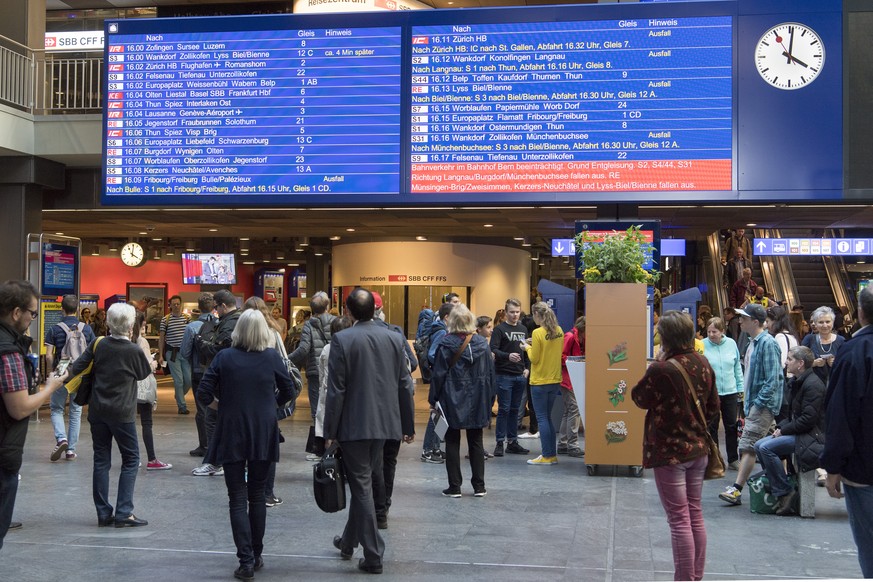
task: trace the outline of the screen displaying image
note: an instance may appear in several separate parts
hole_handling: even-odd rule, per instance
[[[235,264],[235,258],[234,254],[212,253],[182,253],[182,271],[184,284],[225,285],[237,284]]]
[[[54,243],[44,243],[42,251],[42,285],[41,294],[46,295],[54,295],[77,294],[78,271],[79,265],[79,250],[77,246],[65,245]]]

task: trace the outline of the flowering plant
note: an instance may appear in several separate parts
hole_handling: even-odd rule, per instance
[[[631,226],[624,232],[614,231],[603,236],[601,242],[600,237],[594,236],[588,231],[579,232],[574,241],[576,248],[580,249],[582,262],[582,279],[587,283],[609,282],[628,283],[644,283],[650,285],[656,282],[661,273],[656,270],[646,270],[642,266],[646,261],[645,247],[649,244],[638,226]]]
[[[627,439],[628,433],[627,427],[624,421],[612,421],[607,423],[605,435],[607,444],[617,443],[622,442]]]
[[[613,406],[616,407],[621,403],[625,401],[625,393],[627,388],[627,384],[625,380],[622,380],[614,385],[613,389],[608,390],[609,399]]]

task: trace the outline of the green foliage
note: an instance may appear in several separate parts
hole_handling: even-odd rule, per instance
[[[574,241],[577,249],[581,249],[583,269],[580,274],[585,283],[609,282],[654,284],[660,276],[660,272],[644,270],[642,266],[646,259],[644,247],[647,243],[639,226],[631,226],[624,232],[614,231],[610,234],[605,235],[602,242],[585,231],[579,234]]]

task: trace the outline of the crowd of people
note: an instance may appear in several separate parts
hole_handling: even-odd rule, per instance
[[[63,297],[64,318],[46,332],[47,370],[41,391],[31,391],[39,375],[28,355],[31,341],[25,333],[38,313],[37,293],[27,282],[9,281],[0,285],[0,547],[11,520],[29,414],[51,399],[55,443],[50,460],[76,460],[80,409],[63,385],[87,372],[93,380],[87,409],[93,450],[93,496],[98,527],[142,527],[149,523],[134,513],[134,491],[140,456],[135,421],[139,414],[149,471],[173,468],[157,458],[151,426],[156,395],[154,373],[160,363],[180,363],[181,394],[173,372],[175,402],[194,386],[198,445],[189,453],[203,459],[194,476],[223,476],[228,492],[230,523],[239,563],[233,575],[247,581],[262,567],[267,509],[283,502],[272,490],[282,437],[278,421],[294,405],[300,386],[294,379],[296,362],[306,367],[312,428],[310,461],[340,446],[351,498],[346,527],[332,542],[343,559],[350,559],[359,544],[364,550],[357,567],[363,572],[382,573],[385,545],[379,530],[387,528],[399,447],[415,439],[412,371],[427,368],[429,415],[421,458],[428,463],[444,463],[448,487],[441,493],[451,499],[464,495],[460,432],[465,431],[473,497],[486,496],[486,458],[531,452],[520,444],[525,399],[532,409],[526,434],[540,440],[540,454],[527,460],[533,466],[556,465],[561,454],[581,458],[579,409],[566,369],[566,359],[585,355],[585,317],[565,333],[550,307],[539,300],[523,315],[520,301],[510,298],[494,318],[474,315],[456,294],[447,294],[437,312],[422,309],[414,352],[401,329],[384,321],[380,294],[359,288],[348,294],[344,316],[332,316],[327,294],[315,294],[297,349],[286,353],[282,327],[262,299],[252,296],[238,309],[236,296],[226,290],[200,295],[196,320],[180,316],[181,298],[171,297],[161,328],[159,350],[154,354],[143,336],[146,314],[125,303],[113,304],[106,312],[106,334],[78,322],[76,296]],[[709,443],[717,440],[723,423],[728,464],[737,477],[718,497],[731,505],[741,505],[743,489],[758,460],[766,472],[779,515],[791,514],[796,496],[781,459],[793,455],[800,471],[824,467],[829,494],[845,497],[864,575],[873,576],[871,508],[873,442],[865,427],[873,418],[871,395],[873,290],[865,289],[859,299],[860,330],[849,341],[833,332],[833,311],[819,307],[810,317],[812,333],[800,337],[783,308],[752,303],[724,311],[724,319],[705,313],[704,340],[695,337],[701,330],[685,313],[667,312],[657,320],[658,356],[631,392],[633,403],[646,410],[642,465],[652,469],[671,532],[676,579],[701,580],[705,565],[706,539],[701,500]],[[112,440],[122,458],[115,499],[108,491]],[[493,419],[495,440],[492,454],[483,436]],[[558,426],[552,412],[559,404],[564,409]],[[64,425],[64,407],[69,406],[70,425]]]

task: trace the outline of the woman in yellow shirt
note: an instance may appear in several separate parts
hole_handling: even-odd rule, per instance
[[[551,465],[557,463],[557,452],[556,431],[551,419],[551,411],[556,400],[561,398],[560,385],[562,378],[562,366],[563,332],[557,321],[555,314],[545,302],[538,302],[531,308],[534,321],[539,327],[533,331],[532,336],[527,342],[521,344],[531,362],[530,382],[531,388],[531,397],[538,422],[542,453],[539,457],[526,461],[532,465]]]

